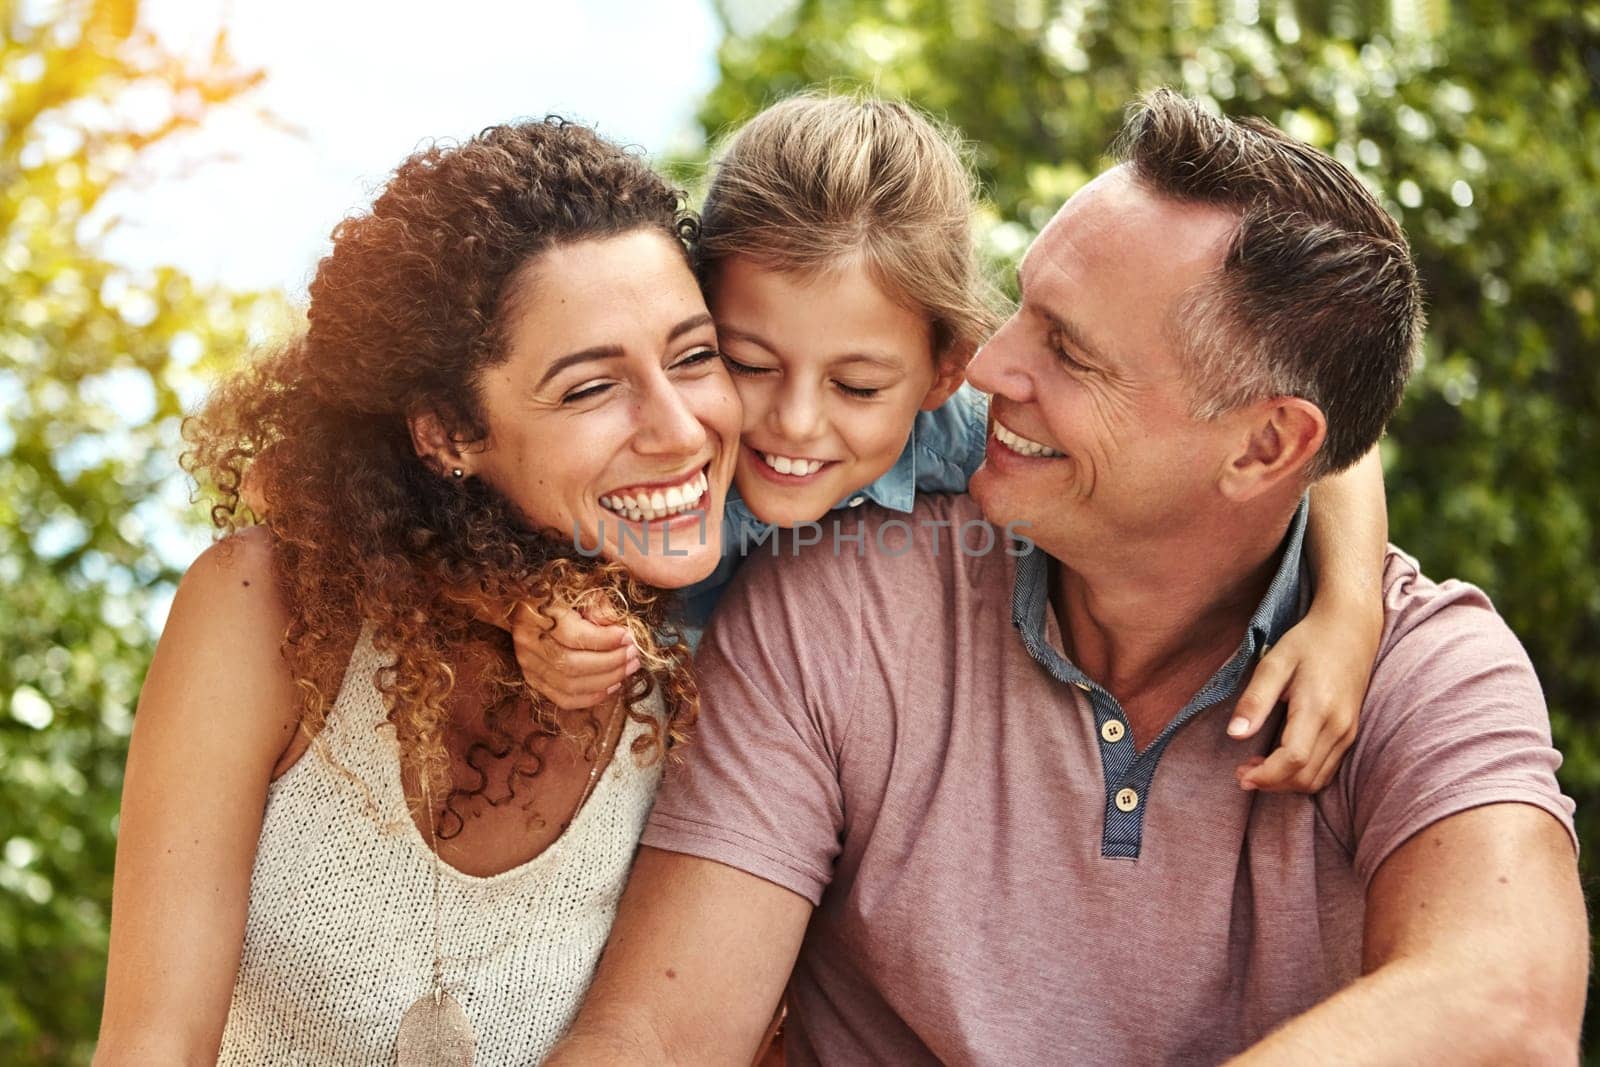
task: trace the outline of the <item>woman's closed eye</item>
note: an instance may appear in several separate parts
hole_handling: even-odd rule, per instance
[[[564,405],[573,404],[600,397],[609,391],[618,383],[612,380],[603,380],[586,383],[564,394],[559,402]],[[720,354],[714,347],[704,347],[690,352],[672,364],[668,369],[673,371],[691,369],[704,366],[720,358]]]
[[[559,402],[564,406],[579,403],[585,400],[597,399],[618,384],[614,381],[599,381],[584,384],[564,394]]]
[[[672,365],[671,369],[684,369],[706,365],[708,362],[718,360],[722,355],[717,349],[708,346],[691,351]]]

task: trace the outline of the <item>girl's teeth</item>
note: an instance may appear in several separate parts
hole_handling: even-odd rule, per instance
[[[824,465],[823,461],[802,459],[764,453],[760,453],[761,457],[768,465],[779,473],[790,474],[797,476],[807,476],[817,471]]]
[[[665,502],[667,507],[672,508],[680,507],[684,502],[683,495],[678,487],[672,487],[667,490],[665,494]]]

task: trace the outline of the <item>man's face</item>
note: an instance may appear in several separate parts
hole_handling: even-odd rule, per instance
[[[1036,239],[1019,270],[1022,304],[969,365],[968,381],[994,396],[987,453],[969,488],[991,523],[1029,524],[1021,531],[1052,555],[1065,560],[1111,558],[1169,538],[1217,506],[1216,480],[1240,434],[1229,418],[1200,422],[1189,415],[1183,366],[1172,326],[1183,296],[1219,264],[1237,220],[1218,209],[1181,204],[1150,194],[1120,166],[1098,177],[1070,200]]]

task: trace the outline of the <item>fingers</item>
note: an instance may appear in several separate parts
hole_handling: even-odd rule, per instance
[[[1255,735],[1280,701],[1284,699],[1285,691],[1294,677],[1296,662],[1290,657],[1268,653],[1257,665],[1250,682],[1236,703],[1227,731],[1229,736],[1235,739],[1244,739]]]
[[[1259,787],[1253,784],[1245,785],[1246,778],[1251,772],[1265,763],[1266,757],[1261,755],[1255,755],[1249,757],[1235,769],[1235,775],[1242,789],[1250,791],[1255,790]]]
[[[518,660],[528,685],[559,708],[570,710],[592,707],[618,691],[627,677],[640,669],[641,662],[637,651],[631,647],[603,653],[563,650],[545,641],[526,656],[519,648]]]
[[[640,667],[639,655],[626,628],[619,625],[597,625],[570,608],[553,604],[541,612],[520,604],[512,619],[512,631],[517,660],[528,685],[560,709],[571,710],[592,707],[619,690],[626,678]]]
[[[1333,776],[1355,736],[1354,715],[1340,710],[1313,711],[1297,702],[1292,704],[1279,746],[1256,766],[1241,765],[1237,773],[1242,788],[1274,792],[1315,792],[1326,786]],[[1329,705],[1319,703],[1318,708],[1327,709]]]
[[[555,626],[546,635],[557,644],[569,649],[582,649],[592,651],[607,651],[623,648],[631,644],[631,637],[626,627],[616,624],[598,624],[577,612],[561,606],[550,609],[550,613],[555,619]],[[613,620],[620,619],[620,615],[614,613],[607,618]]]
[[[582,616],[597,627],[602,628],[610,628],[613,624],[620,623],[624,617],[622,610],[610,600],[601,598],[584,605],[581,611]]]
[[[1348,708],[1331,715],[1324,728],[1326,753],[1321,764],[1311,777],[1309,792],[1319,792],[1331,782],[1349,749],[1357,737],[1358,711]]]

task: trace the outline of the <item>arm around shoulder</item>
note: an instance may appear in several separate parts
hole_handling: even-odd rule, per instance
[[[197,559],[181,583],[142,691],[131,740],[120,817],[107,982],[96,1065],[214,1062],[231,997],[247,911],[250,879],[268,786],[275,765],[291,741],[298,721],[296,687],[279,649],[288,617],[275,581],[271,545],[266,531],[248,530],[210,548]]]

